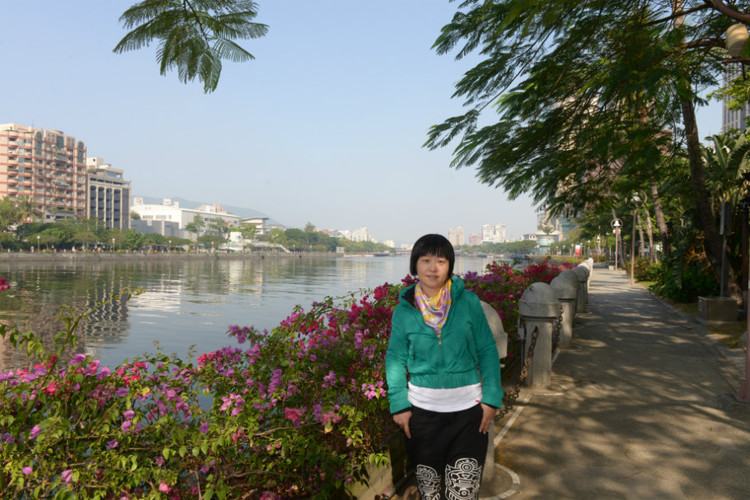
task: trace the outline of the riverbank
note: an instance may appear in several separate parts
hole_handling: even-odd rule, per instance
[[[319,252],[291,253],[279,253],[275,252],[263,253],[197,253],[175,252],[74,252],[67,252],[15,253],[0,253],[0,262],[41,262],[116,261],[149,261],[172,260],[239,260],[272,258],[277,259],[296,259],[325,257],[330,258],[343,257],[343,254]]]

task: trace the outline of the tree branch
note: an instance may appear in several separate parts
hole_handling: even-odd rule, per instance
[[[672,20],[698,11],[707,9],[712,7],[711,5],[703,4],[683,11],[675,12],[671,15],[666,17],[649,22],[647,25],[653,25]]]
[[[750,14],[743,13],[735,10],[726,5],[722,0],[705,0],[713,9],[718,11],[726,16],[741,22],[746,23],[750,23]]]

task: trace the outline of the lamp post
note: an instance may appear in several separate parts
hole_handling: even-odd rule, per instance
[[[38,235],[36,236],[37,242],[37,251],[39,254],[40,250],[40,235]]]
[[[641,196],[637,193],[633,193],[628,201],[633,207],[633,224],[631,244],[631,259],[630,282],[631,286],[635,284],[634,277],[634,266],[635,248],[636,230],[637,212],[639,204],[645,202],[645,196],[643,200]]]
[[[171,253],[171,240],[172,239],[168,240],[169,245],[168,248],[168,253]]]

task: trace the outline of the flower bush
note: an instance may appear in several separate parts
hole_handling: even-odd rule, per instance
[[[382,444],[396,430],[389,415],[385,383],[384,358],[390,331],[390,317],[403,285],[413,282],[409,277],[400,285],[384,284],[361,297],[327,298],[305,310],[299,307],[273,331],[259,331],[251,327],[231,326],[227,333],[237,344],[199,356],[194,363],[159,353],[128,361],[111,369],[75,349],[75,329],[82,316],[69,312],[64,318],[66,326],[55,338],[51,352],[31,333],[0,325],[0,334],[32,361],[27,368],[0,372],[0,498],[82,498],[105,499],[163,498],[248,498],[253,499],[346,498],[349,484],[365,479],[366,464],[387,462]],[[518,299],[531,280],[561,270],[546,263],[526,274],[500,264],[490,264],[486,274],[466,273],[466,285],[498,310],[508,332],[515,332]],[[110,300],[119,300],[139,291],[127,290]]]

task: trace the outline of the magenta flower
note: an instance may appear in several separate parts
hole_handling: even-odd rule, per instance
[[[31,432],[29,438],[32,439],[36,438],[38,436],[42,433],[42,429],[37,425],[36,424],[33,428],[32,426]]]
[[[62,472],[61,477],[63,481],[67,483],[71,481],[72,479],[73,472],[71,469],[67,469]]]
[[[109,449],[113,449],[117,447],[119,443],[118,442],[118,441],[114,439],[108,442],[107,443],[107,448]]]
[[[30,466],[25,466],[27,467],[23,467],[22,470],[23,474],[28,475],[29,475],[33,472],[33,468]]]
[[[160,491],[164,493],[168,493],[172,490],[171,489],[168,484],[164,483],[165,482],[160,482],[159,487],[159,491]]]
[[[162,456],[158,456],[155,461],[158,466],[161,467],[165,464],[165,460]]]
[[[300,420],[304,413],[304,410],[296,408],[290,408],[288,407],[284,409],[285,417],[293,423],[296,427],[300,427]]]
[[[135,412],[132,410],[127,410],[123,412],[123,416],[127,419],[131,419],[135,416]]]
[[[86,358],[85,354],[78,353],[73,356],[70,362],[71,365],[74,365],[82,363]]]
[[[207,422],[201,422],[200,425],[200,432],[203,433],[207,433],[209,429],[209,426]]]
[[[127,420],[122,423],[121,427],[124,432],[128,431],[132,425],[132,421],[131,420]]]
[[[10,287],[7,283],[6,279],[4,278],[0,278],[0,291],[6,290],[10,288]]]

